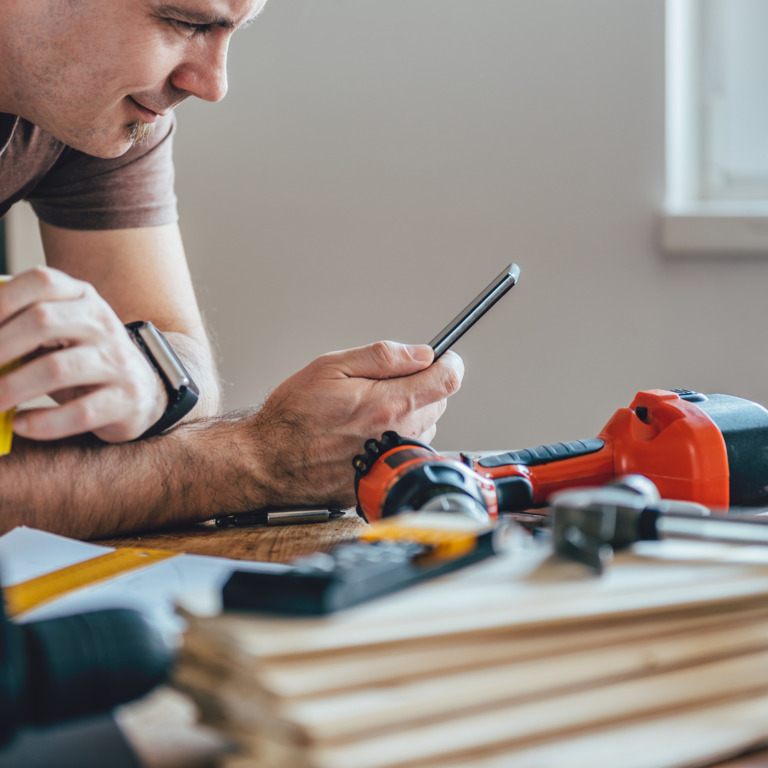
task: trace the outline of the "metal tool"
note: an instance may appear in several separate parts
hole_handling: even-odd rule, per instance
[[[219,516],[215,518],[215,524],[219,528],[245,527],[255,525],[266,525],[270,526],[281,525],[318,523],[331,521],[341,517],[345,514],[341,509],[333,508],[325,510],[317,509],[292,510],[258,511]]]
[[[710,509],[698,504],[661,499],[655,486],[649,479],[636,475],[620,478],[612,485],[559,492],[552,499],[552,535],[555,552],[562,556],[584,563],[600,573],[615,551],[639,541],[671,539],[686,539],[717,542],[768,545],[768,518],[752,515],[710,515]]]

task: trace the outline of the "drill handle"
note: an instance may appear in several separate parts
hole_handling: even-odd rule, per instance
[[[590,438],[583,440],[561,442],[486,456],[474,460],[474,471],[493,480],[496,484],[499,497],[499,509],[505,511],[517,511],[545,505],[552,493],[567,487],[601,484],[613,478],[613,449],[603,438]],[[529,490],[529,494],[524,493],[525,485]]]
[[[476,461],[478,468],[496,469],[503,470],[503,468],[517,465],[536,466],[586,456],[602,450],[605,446],[605,441],[600,438],[590,438],[588,439],[556,443],[502,453],[484,457]]]

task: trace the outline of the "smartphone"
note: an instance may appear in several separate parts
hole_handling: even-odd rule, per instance
[[[513,263],[507,267],[471,302],[443,329],[429,342],[429,346],[433,348],[436,360],[446,351],[503,296],[517,283],[521,269]]]

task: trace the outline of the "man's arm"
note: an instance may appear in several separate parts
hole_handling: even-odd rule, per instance
[[[40,226],[47,264],[93,285],[101,296],[110,304],[123,324],[139,320],[150,321],[164,333],[200,388],[201,397],[193,412],[194,417],[214,415],[220,408],[220,390],[216,367],[194,291],[179,229],[176,224],[144,228],[98,231],[66,230],[41,222]]]
[[[460,358],[450,351],[432,365],[431,348],[381,342],[364,347],[322,356],[281,384],[260,408],[185,423],[163,435],[140,442],[111,445],[98,444],[87,436],[61,443],[38,443],[17,439],[11,454],[0,459],[0,533],[22,524],[80,538],[93,538],[195,522],[222,514],[269,508],[301,506],[351,506],[354,502],[354,473],[351,459],[362,450],[366,440],[392,428],[406,436],[431,441],[447,397],[459,388],[464,369]]]

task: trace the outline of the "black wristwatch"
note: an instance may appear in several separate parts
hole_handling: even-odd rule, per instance
[[[165,385],[168,396],[168,406],[159,420],[137,439],[143,439],[159,434],[183,418],[197,403],[199,396],[199,389],[161,332],[150,322],[139,321],[127,324],[125,327],[148,360],[157,372]]]

